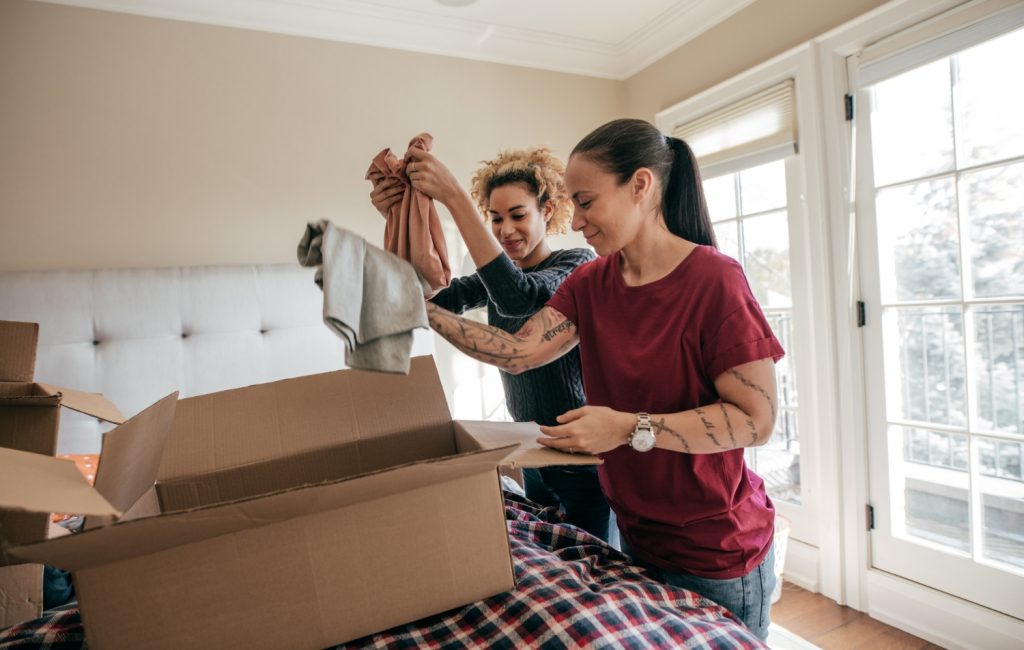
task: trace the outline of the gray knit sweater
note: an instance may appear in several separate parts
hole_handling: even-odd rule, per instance
[[[431,299],[438,306],[458,314],[470,309],[486,306],[489,324],[511,333],[516,332],[531,316],[542,308],[564,280],[577,267],[596,258],[589,249],[556,250],[537,266],[520,270],[504,252],[472,275],[453,279],[449,286]],[[554,362],[518,375],[500,372],[509,412],[516,421],[533,421],[545,425],[554,425],[558,415],[585,404],[578,346]]]

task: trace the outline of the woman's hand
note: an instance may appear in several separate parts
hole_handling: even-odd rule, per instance
[[[414,188],[420,191],[451,209],[453,202],[465,192],[449,169],[434,156],[420,148],[413,147],[408,150],[407,157],[406,172]]]
[[[548,447],[572,453],[579,452],[594,454],[606,452],[628,442],[629,433],[633,430],[636,420],[635,414],[619,412],[603,406],[584,406],[565,413],[557,417],[558,426],[540,426],[541,432],[550,437],[537,439],[539,443]]]
[[[399,179],[386,177],[375,185],[370,195],[370,200],[379,213],[386,219],[391,207],[401,202],[405,189],[405,185]]]

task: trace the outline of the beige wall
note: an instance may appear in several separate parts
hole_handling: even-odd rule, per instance
[[[653,121],[658,112],[697,94],[750,68],[830,30],[886,2],[886,0],[758,0],[749,6],[630,78],[626,81],[627,115]]]
[[[19,0],[0,1],[0,270],[65,269],[291,261],[305,221],[328,217],[374,240],[382,237],[382,222],[368,203],[369,183],[362,179],[371,158],[386,145],[403,151],[410,137],[424,129],[434,133],[437,153],[465,180],[478,161],[501,148],[546,143],[564,156],[585,132],[625,111],[624,83],[290,36],[155,19]]]

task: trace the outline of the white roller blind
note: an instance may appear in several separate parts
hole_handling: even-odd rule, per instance
[[[859,85],[864,87],[953,54],[1024,26],[1024,4],[1017,0],[974,0],[865,47],[859,57]],[[1006,61],[1007,66],[1018,67],[1022,62]]]
[[[674,126],[672,135],[686,141],[694,151],[704,177],[708,178],[792,155],[797,151],[797,132],[795,108],[795,85],[793,79],[788,79],[694,120]]]

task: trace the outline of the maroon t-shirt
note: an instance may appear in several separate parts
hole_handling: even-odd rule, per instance
[[[711,247],[699,246],[665,277],[642,286],[628,287],[621,276],[619,252],[579,267],[561,286],[548,303],[577,326],[587,404],[628,412],[674,413],[717,402],[720,398],[712,382],[727,369],[766,357],[777,361],[784,354],[752,293],[740,264]],[[599,471],[600,482],[632,553],[643,561],[663,569],[719,579],[741,577],[757,566],[771,546],[774,526],[774,508],[765,491],[763,480],[745,465],[743,449],[696,455],[659,449],[642,454],[624,445],[604,454]]]

